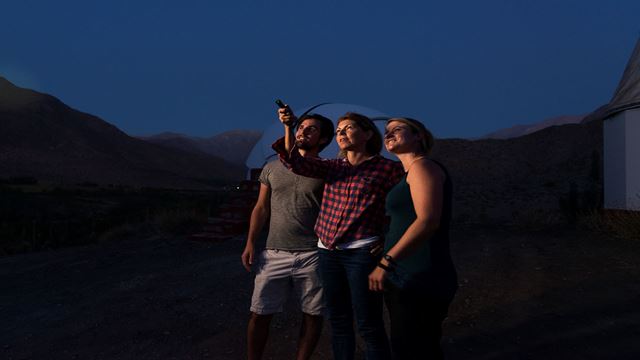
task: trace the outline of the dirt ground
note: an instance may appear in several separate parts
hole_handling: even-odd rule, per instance
[[[57,251],[0,258],[0,359],[241,359],[245,357],[245,331],[253,279],[241,267],[239,259],[243,239],[237,238],[215,243],[192,242],[179,238],[151,238],[106,243]],[[460,287],[444,327],[444,347],[448,359],[639,359],[640,352],[640,241],[619,239],[572,229],[560,229],[529,232],[498,229],[467,228],[455,230],[452,235],[452,251],[459,273]],[[293,304],[289,304],[292,310],[274,318],[266,359],[292,359],[300,320]],[[331,358],[328,325],[313,359]]]

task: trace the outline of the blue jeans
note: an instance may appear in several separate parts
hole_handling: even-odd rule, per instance
[[[378,259],[370,255],[368,246],[360,249],[340,250],[331,251],[319,248],[320,272],[328,315],[332,330],[332,344],[334,359],[341,360],[353,360],[355,351],[355,338],[353,326],[354,313],[359,334],[363,339],[366,347],[365,352],[367,360],[390,359],[390,348],[383,322],[383,294],[370,291],[368,285],[368,276],[377,264]]]

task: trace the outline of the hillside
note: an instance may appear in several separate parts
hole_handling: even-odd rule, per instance
[[[507,128],[498,130],[482,136],[480,139],[506,139],[518,137],[530,134],[552,126],[557,126],[569,124],[578,124],[586,117],[583,115],[578,116],[572,115],[566,115],[564,116],[559,116],[544,120],[540,122],[526,125],[517,125]]]
[[[189,152],[207,154],[223,158],[232,163],[243,166],[251,150],[261,136],[263,132],[252,130],[232,130],[208,138],[196,137],[168,132],[163,133],[146,137],[138,137],[141,139],[153,143]]]
[[[204,188],[217,184],[236,181],[244,176],[244,168],[207,154],[195,154],[152,144],[129,136],[114,126],[95,116],[72,109],[52,96],[17,87],[0,76],[0,173],[2,178],[17,177],[30,177],[57,183],[69,183],[90,182],[100,184],[116,184],[136,186],[183,188]]]
[[[97,117],[74,110],[51,96],[16,87],[0,77],[0,178],[24,176],[53,182],[72,183],[89,182],[104,184],[180,188],[200,188],[241,179],[244,175],[243,160],[259,136],[259,132],[238,130],[221,134],[211,138],[191,138],[178,134],[165,133],[142,140],[131,137]],[[433,155],[449,168],[455,185],[455,220],[459,222],[481,223],[492,222],[554,222],[572,217],[578,209],[599,205],[602,188],[602,123],[594,122],[586,124],[571,124],[547,127],[531,134],[507,139],[483,139],[479,140],[443,139],[437,142]],[[225,160],[215,157],[211,153],[225,155]]]
[[[525,136],[502,140],[489,139],[483,140],[442,139],[437,141],[432,155],[447,166],[454,181],[455,219],[460,222],[484,223],[488,222],[551,223],[572,217],[578,209],[592,207],[600,203],[602,187],[602,122],[595,122],[584,125],[576,124],[549,127]]]

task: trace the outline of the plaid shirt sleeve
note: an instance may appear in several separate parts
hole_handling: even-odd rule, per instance
[[[284,138],[280,138],[271,146],[277,153],[281,162],[289,169],[296,174],[308,177],[325,179],[335,166],[334,161],[315,158],[304,157],[300,155],[295,145],[290,152],[285,151]]]

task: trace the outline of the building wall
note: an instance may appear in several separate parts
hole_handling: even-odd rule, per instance
[[[611,118],[605,120],[603,125],[604,145],[604,207],[607,209],[626,209],[626,194],[627,190],[626,181],[626,120],[625,112],[618,114]]]
[[[626,182],[627,204],[627,209],[634,210],[640,210],[640,108],[636,108],[625,112],[626,156]]]
[[[604,134],[604,208],[611,209],[640,210],[640,109],[633,109],[618,114],[611,118],[605,120],[603,128]]]

